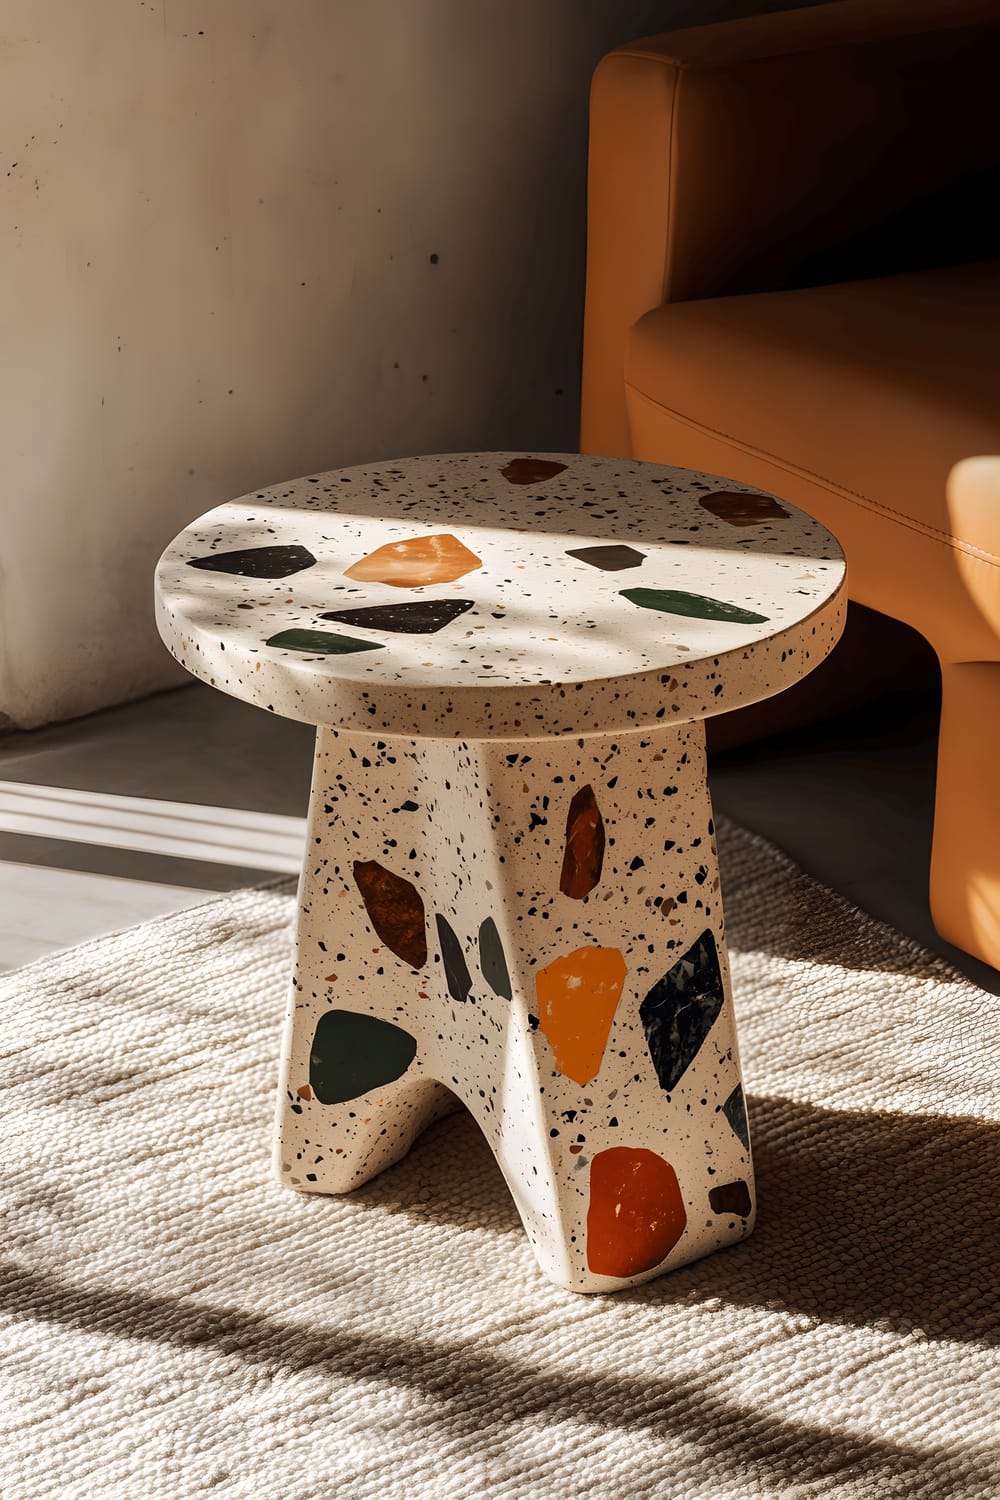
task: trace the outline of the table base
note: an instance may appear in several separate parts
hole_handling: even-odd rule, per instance
[[[593,1293],[639,1283],[746,1236],[754,1224],[753,1180],[728,970],[702,721],[677,727],[575,738],[475,741],[377,738],[325,729],[318,732],[299,916],[295,974],[285,1030],[279,1096],[277,1168],[284,1182],[306,1192],[341,1193],[357,1187],[403,1156],[424,1127],[460,1103],[469,1109],[489,1141],[543,1272],[563,1287]]]

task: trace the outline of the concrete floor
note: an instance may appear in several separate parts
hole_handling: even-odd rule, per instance
[[[313,739],[311,727],[272,717],[199,684],[63,725],[0,742],[0,968],[11,968],[50,950],[202,900],[206,893],[245,886],[297,867],[304,831]],[[933,797],[936,704],[925,694],[896,694],[832,721],[712,757],[712,787],[716,809],[777,843],[809,873],[873,915],[943,955],[982,987],[1000,994],[1000,975],[940,941],[931,926],[926,890]]]

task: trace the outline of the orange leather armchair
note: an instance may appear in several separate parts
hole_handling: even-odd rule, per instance
[[[931,881],[931,911],[942,937],[1000,968],[1000,462],[976,459],[1000,451],[1000,244],[994,222],[1000,195],[1000,6],[996,4],[848,1],[650,38],[612,52],[596,69],[591,100],[589,223],[581,449],[705,470],[770,490],[822,519],[846,547],[851,598],[914,627],[931,643],[941,661],[943,698]]]

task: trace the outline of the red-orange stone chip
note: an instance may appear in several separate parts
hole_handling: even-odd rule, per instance
[[[585,897],[600,880],[605,850],[605,832],[602,818],[592,787],[588,785],[576,792],[571,801],[567,819],[565,852],[560,881],[560,889],[563,894],[578,899]]]
[[[344,576],[356,581],[377,582],[400,588],[451,582],[482,566],[481,560],[455,536],[448,534],[436,534],[385,544],[345,570]]]
[[[686,1226],[686,1214],[676,1174],[671,1166],[656,1153],[648,1149],[617,1147],[598,1152],[592,1160],[590,1174],[590,1202],[587,1219],[587,1257],[589,1269],[596,1274],[624,1278],[635,1276],[660,1265],[680,1239]]]
[[[541,483],[564,471],[567,465],[554,461],[528,457],[514,458],[500,470],[501,474],[511,483],[523,485]]]

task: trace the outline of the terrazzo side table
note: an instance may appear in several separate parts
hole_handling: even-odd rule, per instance
[[[183,531],[162,557],[157,574],[157,625],[172,654],[198,678],[268,710],[319,725],[297,931],[297,957],[281,1065],[277,1166],[285,1182],[303,1191],[345,1193],[399,1159],[430,1121],[464,1102],[490,1141],[543,1271],[574,1291],[608,1291],[644,1281],[750,1233],[754,1192],[704,748],[704,717],[778,692],[819,664],[841,634],[845,606],[843,553],[824,527],[772,496],[689,471],[587,456],[472,453],[380,463],[278,485],[212,511]]]

